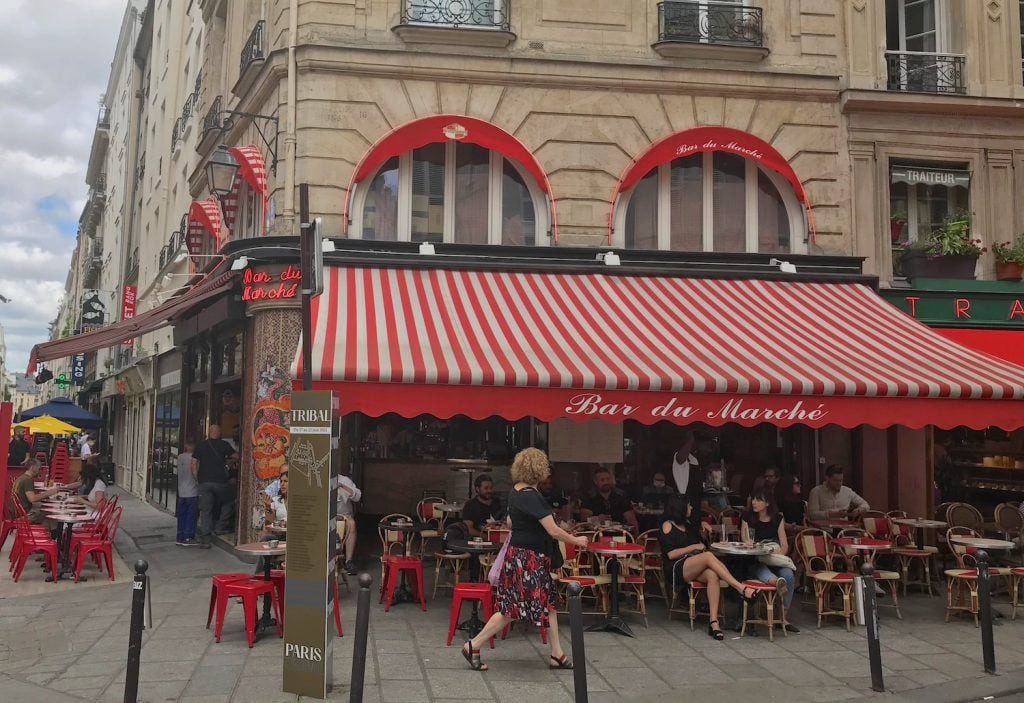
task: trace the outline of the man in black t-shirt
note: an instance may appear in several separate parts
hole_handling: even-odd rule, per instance
[[[25,431],[24,427],[15,427],[15,435],[9,443],[8,456],[8,467],[23,466],[30,453],[30,448],[28,442],[24,439]]]
[[[581,517],[585,520],[592,516],[599,516],[602,520],[609,519],[618,521],[636,530],[638,525],[632,504],[625,493],[615,488],[613,477],[608,469],[602,467],[595,470],[593,477],[596,489],[595,493],[582,504],[581,511]]]
[[[485,473],[479,475],[475,480],[476,496],[465,503],[461,512],[462,519],[470,538],[484,536],[483,528],[485,524],[491,521],[505,519],[505,509],[500,499],[495,496],[493,489],[494,485],[491,475]],[[469,572],[471,581],[480,581],[480,564],[478,555],[472,554],[469,560]]]
[[[199,497],[199,518],[196,535],[200,548],[210,548],[212,540],[212,532],[219,534],[227,534],[233,527],[236,497],[235,480],[229,478],[228,461],[236,459],[238,455],[230,444],[221,438],[221,430],[219,425],[213,424],[209,427],[208,438],[196,446],[193,455],[191,470],[198,483]],[[217,505],[221,506],[216,528],[212,526],[214,510]]]
[[[505,509],[500,499],[494,495],[493,480],[490,474],[485,473],[478,476],[474,483],[477,495],[465,503],[462,510],[462,518],[467,528],[470,538],[483,536],[482,528],[488,521],[504,519]]]
[[[553,510],[556,521],[564,521],[569,519],[570,504],[569,500],[563,491],[554,485],[553,481],[550,475],[538,483],[538,489],[542,496]]]

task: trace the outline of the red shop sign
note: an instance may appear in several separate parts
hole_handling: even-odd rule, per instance
[[[252,301],[291,299],[297,297],[302,275],[300,269],[288,264],[280,273],[247,269],[243,276],[242,301]]]
[[[125,320],[133,318],[136,314],[137,300],[137,287],[134,285],[124,285],[122,288],[122,297],[121,320]],[[121,343],[125,346],[133,346],[134,340],[130,338]]]

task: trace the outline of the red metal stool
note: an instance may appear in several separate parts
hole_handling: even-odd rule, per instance
[[[482,606],[485,621],[489,619],[493,613],[493,600],[492,587],[487,583],[460,583],[454,587],[450,609],[449,624],[447,639],[447,646],[451,645],[458,623],[461,608],[463,601],[479,601]],[[493,636],[490,640],[490,647],[494,649],[494,639]]]
[[[282,627],[283,622],[285,583],[285,571],[281,569],[273,569],[271,572],[271,582],[273,583],[278,599],[282,605],[281,609],[282,615]],[[332,590],[334,619],[338,636],[343,638],[343,632],[339,601],[337,581],[335,579]]]
[[[282,612],[273,581],[265,581],[261,578],[248,578],[244,580],[231,581],[220,586],[217,595],[217,607],[215,627],[215,642],[220,642],[224,618],[228,600],[232,597],[241,597],[243,601],[243,607],[248,647],[254,647],[255,627],[258,618],[257,605],[259,596],[269,595],[277,622],[277,629],[279,637],[283,637]]]
[[[251,578],[253,574],[247,573],[236,572],[230,573],[216,574],[212,576],[212,581],[209,605],[208,619],[205,628],[209,629],[214,613],[219,589],[226,584],[235,581],[243,580]]]
[[[416,557],[392,556],[385,563],[385,586],[382,598],[385,603],[385,612],[389,610],[394,594],[399,582],[402,572],[413,572],[416,579],[414,597],[418,596],[422,611],[426,611],[422,561]]]

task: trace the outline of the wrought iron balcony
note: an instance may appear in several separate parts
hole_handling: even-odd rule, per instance
[[[887,89],[891,91],[944,94],[966,94],[965,67],[965,56],[922,52],[902,52],[886,51],[888,80]]]
[[[172,148],[177,144],[180,138],[181,134],[181,122],[180,118],[175,120],[172,130]]]
[[[159,256],[159,268],[162,269],[174,260],[175,256],[184,245],[185,236],[184,231],[180,230],[172,232],[167,242],[161,249]]]
[[[217,96],[214,100],[206,114],[203,121],[203,132],[204,134],[210,131],[218,131],[222,129],[221,113],[222,111],[222,96]]]
[[[99,111],[97,119],[97,128],[109,128],[110,124],[110,112],[108,108],[104,106],[102,106]]]
[[[255,62],[265,59],[264,38],[265,21],[261,20],[256,23],[241,53],[240,62],[239,75],[244,74],[248,67]]]
[[[450,28],[493,29],[510,32],[510,0],[404,0],[400,20],[400,25],[425,25]]]
[[[682,42],[759,48],[763,47],[763,27],[762,8],[722,2],[686,1],[675,0],[658,3],[659,25],[659,42]]]

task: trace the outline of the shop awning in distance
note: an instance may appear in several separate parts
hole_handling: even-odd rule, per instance
[[[28,375],[34,373],[37,363],[94,351],[117,344],[168,325],[195,305],[207,299],[229,291],[233,285],[234,274],[227,272],[204,280],[180,295],[138,315],[89,332],[35,345],[31,353],[27,370]]]
[[[898,310],[862,283],[615,275],[588,273],[478,271],[350,266],[327,269],[324,293],[314,301],[313,375],[315,387],[337,389],[344,412],[360,411],[375,417],[392,411],[407,417],[419,415],[555,419],[724,424],[822,425],[1024,427],[1024,368],[949,341]],[[292,371],[301,378],[299,352]]]

